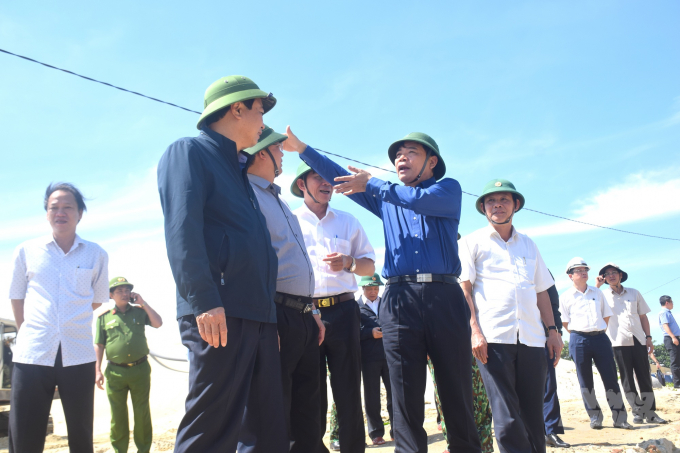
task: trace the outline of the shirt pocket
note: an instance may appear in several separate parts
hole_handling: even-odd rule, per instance
[[[536,267],[536,260],[534,259],[522,257],[516,257],[515,260],[520,282],[533,284]]]
[[[106,334],[107,341],[115,340],[121,337],[123,332],[121,331],[120,324],[117,320],[109,323],[104,326],[104,330]]]
[[[347,255],[351,255],[351,245],[350,241],[343,239],[335,237],[336,238],[326,238],[325,240],[328,250],[332,253],[336,252]]]
[[[637,315],[638,313],[637,301],[633,301],[625,300],[624,303],[626,312],[631,315]]]
[[[92,296],[93,291],[92,287],[92,283],[93,269],[89,269],[77,268],[75,271],[75,283],[74,292],[78,295],[84,298]]]

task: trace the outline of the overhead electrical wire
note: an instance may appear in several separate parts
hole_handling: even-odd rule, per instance
[[[667,282],[652,289],[642,294],[647,294],[655,290],[671,283],[677,280],[680,280],[680,277],[678,277],[674,279]]]
[[[61,68],[21,55],[2,49],[0,49],[0,52],[13,56],[56,70],[93,82],[97,83],[148,99],[200,115],[200,112],[187,108],[140,93],[89,77],[77,73],[66,69]],[[524,210],[547,216],[594,227],[629,234],[652,238],[674,241],[680,242],[680,238],[671,238],[645,234],[604,226],[552,214],[524,207]],[[356,160],[342,155],[315,148],[317,151],[363,165],[369,167],[396,174],[394,170],[387,169]],[[463,191],[461,192],[474,197],[478,197],[478,195]]]

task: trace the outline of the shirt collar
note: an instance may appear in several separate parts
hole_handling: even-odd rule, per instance
[[[271,183],[267,180],[257,175],[256,175],[249,173],[247,175],[250,182],[254,184],[263,189],[267,189],[271,186],[279,187],[272,183]],[[280,187],[278,192],[280,193]]]
[[[219,147],[221,148],[224,147],[236,148],[236,144],[230,139],[210,129],[207,125],[203,125],[201,129],[201,133],[205,135],[208,140],[211,141]]]
[[[436,179],[433,177],[430,178],[419,183],[416,187],[428,188],[435,184],[436,183]]]
[[[610,290],[612,294],[616,296],[622,296],[627,292],[626,287],[623,287],[623,285],[621,285],[623,290],[620,294],[615,292],[610,286],[608,290],[609,292]]]
[[[495,230],[491,224],[487,224],[486,228],[489,235],[489,236],[493,236],[494,234],[499,238],[502,240],[499,233]],[[510,238],[507,242],[515,241],[516,236],[519,234],[513,224],[512,229],[512,233]]]
[[[84,244],[84,241],[80,238],[78,234],[76,234],[75,237],[74,242],[69,252],[73,250],[80,244]],[[45,237],[45,245],[50,245],[48,244],[54,243],[58,248],[58,245],[52,234],[51,234]]]
[[[328,218],[330,218],[331,215],[336,216],[335,210],[331,207],[330,203],[328,204],[326,214],[322,219],[318,219],[318,218],[315,213],[311,211],[305,202],[303,201],[302,205],[303,211],[303,215],[310,216],[317,220],[319,222]]]

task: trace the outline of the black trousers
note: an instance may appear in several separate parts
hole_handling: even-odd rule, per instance
[[[286,429],[276,324],[259,322],[230,317],[226,318],[228,331],[226,347],[213,348],[200,337],[194,315],[187,315],[178,320],[182,342],[189,351],[189,390],[185,405],[186,412],[178,428],[175,449],[175,453],[223,453],[252,452],[282,453],[290,451]]]
[[[607,393],[606,397],[611,411],[614,424],[618,424],[627,421],[627,415],[618,383],[618,379],[610,338],[604,333],[594,336],[583,335],[575,332],[571,332],[569,346],[570,355],[574,361],[585,407],[591,421],[603,421],[603,415],[595,394],[592,367],[593,361],[599,373]]]
[[[670,361],[670,366],[673,378],[673,383],[675,388],[680,388],[680,345],[674,345],[670,336],[664,336],[664,342],[665,348],[669,351]]]
[[[473,415],[471,363],[470,312],[459,284],[401,282],[387,285],[381,303],[380,320],[383,332],[383,341],[391,380],[394,417],[395,453],[427,453],[427,434],[423,427],[424,417],[424,396],[427,379],[427,359],[428,353],[433,363],[444,418],[447,422],[448,440],[453,452],[481,452],[481,447]]]
[[[479,367],[489,400],[493,417],[495,436],[501,453],[510,453],[545,452],[545,444],[544,423],[542,410],[546,373],[545,348],[531,347],[519,343],[513,344],[488,343],[488,363],[477,362]]]
[[[393,437],[393,417],[392,396],[389,372],[386,360],[380,361],[362,362],[362,370],[364,393],[364,404],[368,427],[369,436],[372,440],[378,437],[384,437],[385,430],[381,415],[381,406],[380,383],[381,377],[386,390],[387,410],[389,415],[390,425],[390,436]]]
[[[330,381],[337,412],[340,448],[342,453],[360,453],[365,451],[365,434],[361,404],[361,362],[360,339],[360,313],[358,304],[352,299],[333,306],[320,308],[322,321],[326,328],[325,339],[320,348],[320,364],[319,369],[321,406],[319,419],[322,424],[319,451],[329,453],[321,440],[326,430],[326,416],[328,408],[326,377],[326,362],[330,373]]]
[[[284,408],[287,420],[288,435],[292,445],[290,452],[311,453],[318,451],[320,439],[320,420],[318,415],[320,411],[319,350],[318,338],[319,328],[311,313],[301,313],[297,310],[277,304],[277,324],[280,341],[281,372],[283,388]]]
[[[556,371],[554,365],[554,359],[550,357],[551,353],[547,346],[544,348],[547,367],[543,407],[543,412],[546,434],[564,434],[564,429],[562,421],[559,401],[557,393],[557,388]]]
[[[55,391],[55,386],[58,386],[67,426],[69,450],[72,453],[93,453],[94,382],[95,378],[95,362],[66,367],[62,365],[61,348],[58,349],[54,367],[15,363],[12,377],[11,406],[9,422],[9,453],[39,453],[43,451],[50,410]]]
[[[629,346],[613,347],[614,357],[619,370],[621,381],[621,386],[625,396],[634,414],[645,416],[650,412],[656,410],[655,398],[653,389],[646,345],[643,345],[634,337],[634,346]],[[635,383],[636,376],[640,390],[640,394],[638,394]]]

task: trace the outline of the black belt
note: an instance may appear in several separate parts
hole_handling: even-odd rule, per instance
[[[401,282],[426,283],[435,282],[451,284],[455,284],[458,283],[458,275],[452,274],[432,274],[427,273],[423,274],[407,275],[388,278],[386,284],[393,284]]]
[[[571,332],[574,333],[586,336],[596,336],[602,334],[606,333],[605,332],[604,330],[598,331],[588,332],[584,332],[572,330]]]
[[[323,298],[314,298],[313,301],[318,308],[329,307],[349,300],[353,300],[355,297],[354,293],[349,292],[341,294],[338,295],[330,296]]]
[[[310,312],[313,308],[312,301],[311,297],[289,295],[284,293],[276,292],[274,299],[275,303],[291,308],[298,310],[301,313],[306,313]]]
[[[148,357],[144,355],[144,357],[134,362],[133,362],[122,364],[117,363],[110,361],[108,363],[115,366],[127,368],[133,367],[146,361],[147,361]]]

